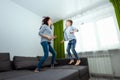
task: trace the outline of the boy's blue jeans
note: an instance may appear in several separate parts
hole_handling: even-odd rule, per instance
[[[70,53],[70,49],[72,51],[74,55],[77,60],[79,59],[78,55],[75,49],[76,43],[76,39],[73,39],[69,41],[67,47],[66,52],[67,50],[68,56],[71,60],[72,58],[73,60],[71,52]]]

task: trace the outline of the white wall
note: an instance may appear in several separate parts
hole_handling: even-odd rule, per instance
[[[0,0],[0,52],[10,52],[11,58],[12,60],[12,57],[16,55],[19,56],[34,56],[41,55],[43,54],[42,49],[40,45],[40,37],[38,35],[39,27],[41,19],[42,18],[37,15],[18,5],[12,2],[12,0]]]

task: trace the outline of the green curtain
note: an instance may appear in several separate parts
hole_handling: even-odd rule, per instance
[[[120,0],[111,0],[109,1],[113,4],[115,11],[116,15],[119,27],[120,30]]]
[[[65,45],[60,43],[60,42],[63,38],[64,40],[63,27],[63,20],[59,20],[61,21],[58,21],[52,25],[54,25],[54,35],[58,36],[57,37],[54,41],[54,49],[56,50],[57,54],[56,58],[65,58],[64,46]]]

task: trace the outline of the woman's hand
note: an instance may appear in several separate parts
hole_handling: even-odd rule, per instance
[[[48,41],[49,40],[52,40],[54,38],[51,36],[47,36]]]
[[[53,35],[53,39],[56,39],[57,38],[56,34],[54,37]]]
[[[64,43],[64,41],[63,39],[60,43],[62,43],[60,44]]]
[[[57,38],[56,34],[55,36],[47,36],[47,39],[50,40]]]

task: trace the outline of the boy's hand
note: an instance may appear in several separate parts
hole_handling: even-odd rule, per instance
[[[73,33],[80,31],[77,29],[74,30],[69,33],[71,34],[75,34]]]
[[[64,41],[63,39],[60,43],[62,43],[60,44],[64,43]]]
[[[71,31],[70,34],[74,34],[74,31]]]

